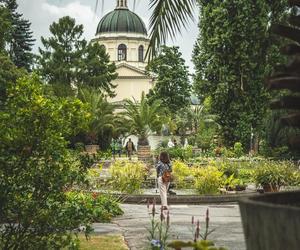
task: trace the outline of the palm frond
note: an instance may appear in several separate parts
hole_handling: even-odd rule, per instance
[[[150,45],[147,51],[146,56],[150,58],[154,57],[160,45],[165,44],[168,38],[169,37],[174,38],[178,32],[181,33],[182,26],[186,28],[189,20],[194,20],[193,16],[194,16],[193,10],[196,4],[197,0],[150,0],[150,9],[152,9],[152,14],[150,20]]]

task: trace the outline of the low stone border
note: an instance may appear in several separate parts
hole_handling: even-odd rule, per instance
[[[168,203],[171,204],[191,204],[196,205],[201,204],[220,203],[224,203],[237,202],[241,199],[246,197],[250,197],[255,196],[260,194],[256,193],[245,193],[243,194],[238,194],[216,195],[169,195],[168,198]],[[149,199],[150,203],[155,198],[157,203],[160,203],[160,196],[158,195],[118,195],[118,197],[124,202],[122,203],[131,204],[146,204]]]

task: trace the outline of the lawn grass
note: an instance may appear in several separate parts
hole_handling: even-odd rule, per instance
[[[125,242],[123,237],[120,235],[98,235],[92,234],[89,240],[86,240],[85,236],[83,235],[79,235],[80,243],[80,250],[128,250],[128,248]]]

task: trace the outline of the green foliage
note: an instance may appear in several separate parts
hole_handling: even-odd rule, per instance
[[[116,190],[130,194],[134,193],[138,193],[141,191],[141,187],[143,182],[144,181],[147,174],[146,168],[145,164],[141,162],[123,161],[115,161],[111,166],[109,170],[111,177],[110,184],[113,189]]]
[[[162,44],[166,44],[168,37],[170,36],[174,39],[176,32],[180,32],[182,24],[185,28],[190,17],[192,19],[194,7],[197,1],[196,0],[178,1],[167,1],[161,0],[157,1],[153,0],[150,0],[150,6],[153,11],[150,20],[150,45],[147,53],[149,57],[155,56],[159,48]]]
[[[83,217],[88,218],[88,221],[105,223],[103,222],[110,222],[113,217],[124,214],[119,205],[118,200],[111,195],[105,194],[92,193],[74,192],[67,193],[67,198],[66,213],[72,216],[72,214],[76,215],[80,218]]]
[[[243,154],[243,148],[242,143],[238,142],[235,142],[233,149],[235,156],[235,157],[239,157],[238,158],[242,156]]]
[[[172,165],[172,175],[176,184],[176,188],[190,188],[193,186],[194,182],[193,178],[193,174],[192,170],[187,164],[177,160],[178,161],[174,161]],[[190,181],[187,180],[190,179]],[[191,182],[192,180],[192,184]]]
[[[179,241],[174,241],[167,245],[173,249],[192,248],[195,250],[226,250],[226,248],[220,247],[216,247],[213,241],[207,240],[200,240],[196,242],[190,242],[192,241],[187,242]]]
[[[104,93],[111,97],[115,96],[114,88],[117,86],[112,84],[112,80],[117,79],[116,66],[114,63],[110,63],[110,59],[108,53],[106,53],[105,47],[100,45],[99,43],[89,43],[85,50],[85,54],[82,60],[82,63],[80,67],[80,73],[79,78],[82,86],[88,86],[96,89],[100,89]]]
[[[286,1],[282,0],[278,1],[269,1],[261,0],[254,2],[243,0],[226,1],[218,0],[211,1],[199,1],[200,13],[199,29],[200,33],[194,49],[193,60],[196,68],[195,87],[196,92],[206,98],[211,98],[211,110],[218,115],[217,122],[222,126],[222,135],[227,146],[233,146],[234,142],[239,141],[244,145],[249,145],[252,127],[255,134],[260,133],[262,129],[262,121],[266,112],[268,96],[264,87],[264,77],[270,73],[273,64],[281,60],[278,42],[276,43],[268,30],[270,23],[281,20],[284,16],[286,12]]]
[[[214,143],[214,136],[216,135],[216,131],[215,128],[204,128],[199,131],[199,132],[196,136],[196,143],[198,147],[204,149],[204,150],[211,149]]]
[[[30,28],[31,24],[29,21],[23,18],[23,15],[17,12],[18,5],[16,0],[0,0],[0,3],[3,3],[5,8],[8,10],[10,19],[11,27],[9,30],[9,33],[4,33],[7,39],[9,47],[8,51],[11,59],[15,65],[19,68],[24,68],[28,71],[30,71],[33,64],[33,54],[31,53],[33,45],[34,45],[35,39],[33,39],[33,33]],[[8,26],[6,22],[1,24],[1,26],[4,25]]]
[[[88,89],[87,88],[83,89],[80,89],[79,96],[80,99],[89,106],[90,117],[91,117],[88,128],[88,131],[86,131],[86,139],[89,144],[96,144],[99,136],[104,137],[104,134],[111,130],[114,126],[114,116],[113,114],[115,107],[107,101],[105,97],[98,91],[92,88]]]
[[[222,177],[223,173],[219,171],[216,167],[210,166],[206,166],[208,167],[203,167],[195,169],[194,175],[195,177],[195,189],[201,194],[214,194],[219,193],[219,189],[222,185]]]
[[[75,86],[79,88],[83,86],[93,87],[100,90],[103,94],[114,95],[113,90],[115,86],[111,84],[112,80],[116,79],[117,75],[115,72],[116,68],[114,64],[109,62],[109,57],[104,48],[97,44],[88,44],[86,40],[82,38],[83,32],[83,25],[76,25],[75,19],[66,16],[59,19],[58,23],[54,22],[50,27],[51,37],[47,39],[43,37],[41,39],[45,50],[39,49],[40,54],[39,59],[39,72],[46,81],[53,86],[56,95],[63,96],[74,94],[73,87]]]
[[[71,231],[88,222],[85,218],[74,213],[71,217],[64,210],[67,203],[67,196],[63,191],[70,188],[75,184],[86,183],[85,174],[86,170],[74,154],[67,148],[68,144],[67,138],[73,135],[86,126],[87,111],[82,103],[77,99],[59,99],[44,95],[42,86],[37,75],[22,77],[17,83],[9,84],[7,90],[7,99],[3,108],[0,112],[0,190],[0,217],[3,224],[0,234],[1,249],[59,249],[72,243],[72,236]]]
[[[275,162],[277,161],[264,161],[256,168],[253,174],[253,178],[256,184],[259,185],[265,186],[269,186],[275,190],[278,190],[281,186],[285,185],[289,185],[294,181],[293,177],[296,170],[295,170],[293,163],[286,161]]]
[[[0,54],[0,107],[3,105],[7,97],[7,89],[9,85],[13,84],[16,80],[18,78],[22,76],[23,72],[17,68],[9,58],[9,57],[1,53]]]
[[[151,244],[151,250],[155,250],[166,249],[168,239],[170,235],[170,221],[169,212],[167,212],[167,217],[163,210],[160,211],[160,218],[155,218],[156,211],[155,207],[156,205],[154,200],[153,204],[152,211],[149,211],[150,218],[151,223],[149,228],[147,228],[147,229],[149,233],[148,239]],[[148,209],[149,210],[149,206]]]
[[[193,157],[193,149],[190,145],[185,148],[183,147],[176,147],[168,148],[170,147],[163,148],[159,148],[155,150],[156,155],[160,155],[158,154],[163,151],[169,152],[168,153],[171,159],[179,159],[183,161],[187,161]]]
[[[174,114],[179,110],[184,107],[188,106],[190,103],[189,99],[191,87],[189,83],[188,74],[188,69],[185,65],[184,59],[182,59],[182,55],[179,51],[179,47],[172,47],[162,46],[161,50],[159,55],[152,60],[147,67],[148,74],[154,74],[156,77],[156,82],[154,88],[150,90],[147,96],[152,103],[155,100],[161,100],[163,106],[169,110]]]
[[[147,138],[151,131],[160,131],[163,123],[163,118],[162,113],[163,111],[161,107],[161,103],[159,100],[155,100],[151,105],[148,101],[145,96],[145,94],[143,91],[140,101],[127,99],[124,106],[125,112],[123,113],[126,119],[123,125],[129,129],[130,133],[138,136],[139,138],[138,145],[149,145]]]
[[[12,24],[11,23],[11,17],[9,12],[7,9],[7,8],[0,6],[0,35],[1,33],[0,42],[0,52],[4,52],[5,48],[7,44],[10,39],[11,33]]]

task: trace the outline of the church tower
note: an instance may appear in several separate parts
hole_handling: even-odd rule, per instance
[[[126,98],[133,98],[140,100],[142,90],[147,94],[153,85],[153,79],[145,74],[145,68],[147,64],[145,58],[145,54],[149,45],[149,41],[146,27],[142,19],[135,13],[129,10],[127,0],[117,0],[115,9],[104,16],[100,21],[97,28],[96,37],[92,40],[106,47],[106,51],[110,56],[110,60],[116,63],[117,67],[118,78],[113,83],[117,85],[116,92],[117,96],[110,101],[115,102],[121,102]]]

